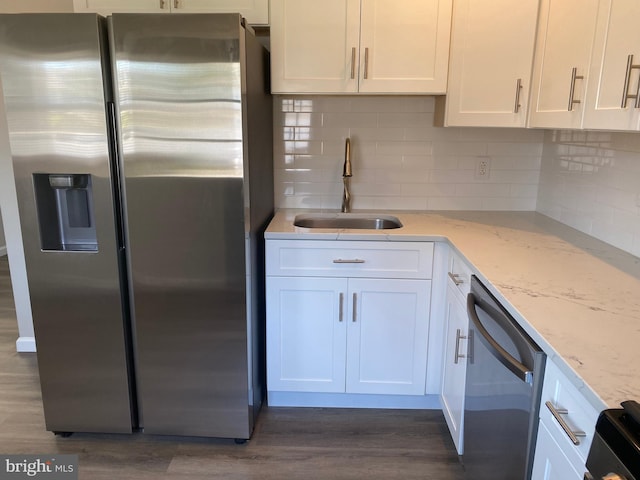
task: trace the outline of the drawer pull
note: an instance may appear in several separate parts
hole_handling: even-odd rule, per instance
[[[455,351],[454,360],[454,364],[458,364],[460,358],[464,358],[467,356],[459,353],[460,341],[462,339],[467,339],[467,336],[463,336],[461,330],[457,328],[456,336]]]
[[[344,298],[344,294],[341,292],[339,295],[339,322],[342,322],[343,320],[343,316]]]
[[[352,322],[356,322],[357,320],[357,293],[353,293],[353,297],[352,308],[353,306],[352,315]]]
[[[335,264],[360,264],[365,263],[365,260],[356,258],[354,259],[342,259],[338,258],[340,259],[334,259],[333,262]]]
[[[448,272],[448,275],[455,285],[458,286],[464,283],[464,279],[461,279],[459,274],[455,274],[451,272]]]
[[[580,441],[578,437],[586,437],[586,432],[580,431],[572,430],[562,417],[561,415],[565,415],[569,412],[564,409],[558,409],[549,401],[545,402],[545,404],[556,420],[570,439],[574,445],[580,445]]]

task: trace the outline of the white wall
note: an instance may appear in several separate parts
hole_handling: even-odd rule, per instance
[[[38,12],[73,12],[73,0],[0,0],[0,13],[15,13]]]
[[[5,244],[9,259],[11,277],[19,334],[16,344],[18,351],[35,351],[35,343],[29,294],[17,205],[13,172],[4,112],[4,102],[0,94],[0,209],[2,213],[2,221],[0,225],[0,255]],[[0,0],[0,13],[53,12],[73,12],[73,0]]]
[[[19,333],[19,337],[16,343],[18,351],[35,351],[35,342],[26,269],[18,211],[17,200],[6,119],[4,113],[4,98],[2,94],[2,86],[0,82],[0,208],[2,212],[2,219],[10,269],[11,279]]]
[[[386,96],[274,96],[275,199],[277,207],[340,209],[345,137],[351,137],[353,170],[352,189],[354,209],[439,210],[535,210],[542,148],[543,132],[523,129],[441,128],[433,126],[434,97]],[[476,178],[477,160],[490,158],[490,173],[488,178]]]
[[[602,240],[635,255],[640,257],[640,135],[636,133],[563,131],[549,131],[545,134],[537,210],[572,227]]]

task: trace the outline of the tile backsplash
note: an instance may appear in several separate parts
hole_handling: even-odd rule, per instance
[[[544,141],[537,210],[546,215],[640,257],[640,134],[630,133],[583,131],[563,131],[546,131]]]
[[[630,133],[584,131],[437,127],[433,125],[435,97],[391,96],[278,96],[274,97],[275,205],[280,208],[314,208],[336,210],[341,206],[345,138],[351,137],[353,176],[351,183],[354,209],[429,210],[504,210],[537,211],[640,257],[640,134]],[[489,171],[485,176],[478,175],[480,161],[488,161]]]
[[[543,142],[543,132],[523,129],[445,128],[433,127],[434,97],[392,96],[274,96],[275,206],[282,208],[308,208],[339,209],[341,204],[345,138],[351,137],[353,173],[351,184],[354,209],[435,210],[535,210]],[[481,177],[478,171],[479,161],[488,161],[489,173]]]

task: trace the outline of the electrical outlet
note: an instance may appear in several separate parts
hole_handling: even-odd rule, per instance
[[[490,174],[490,169],[491,161],[490,157],[486,156],[481,156],[483,157],[478,157],[476,165],[475,177],[479,179],[488,179]]]

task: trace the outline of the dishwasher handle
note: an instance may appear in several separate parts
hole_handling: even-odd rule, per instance
[[[489,333],[482,324],[475,309],[478,308],[482,309],[477,303],[473,293],[469,293],[467,297],[467,310],[469,318],[477,330],[483,338],[485,344],[493,356],[522,381],[533,386],[533,372],[516,359],[499,344]]]

